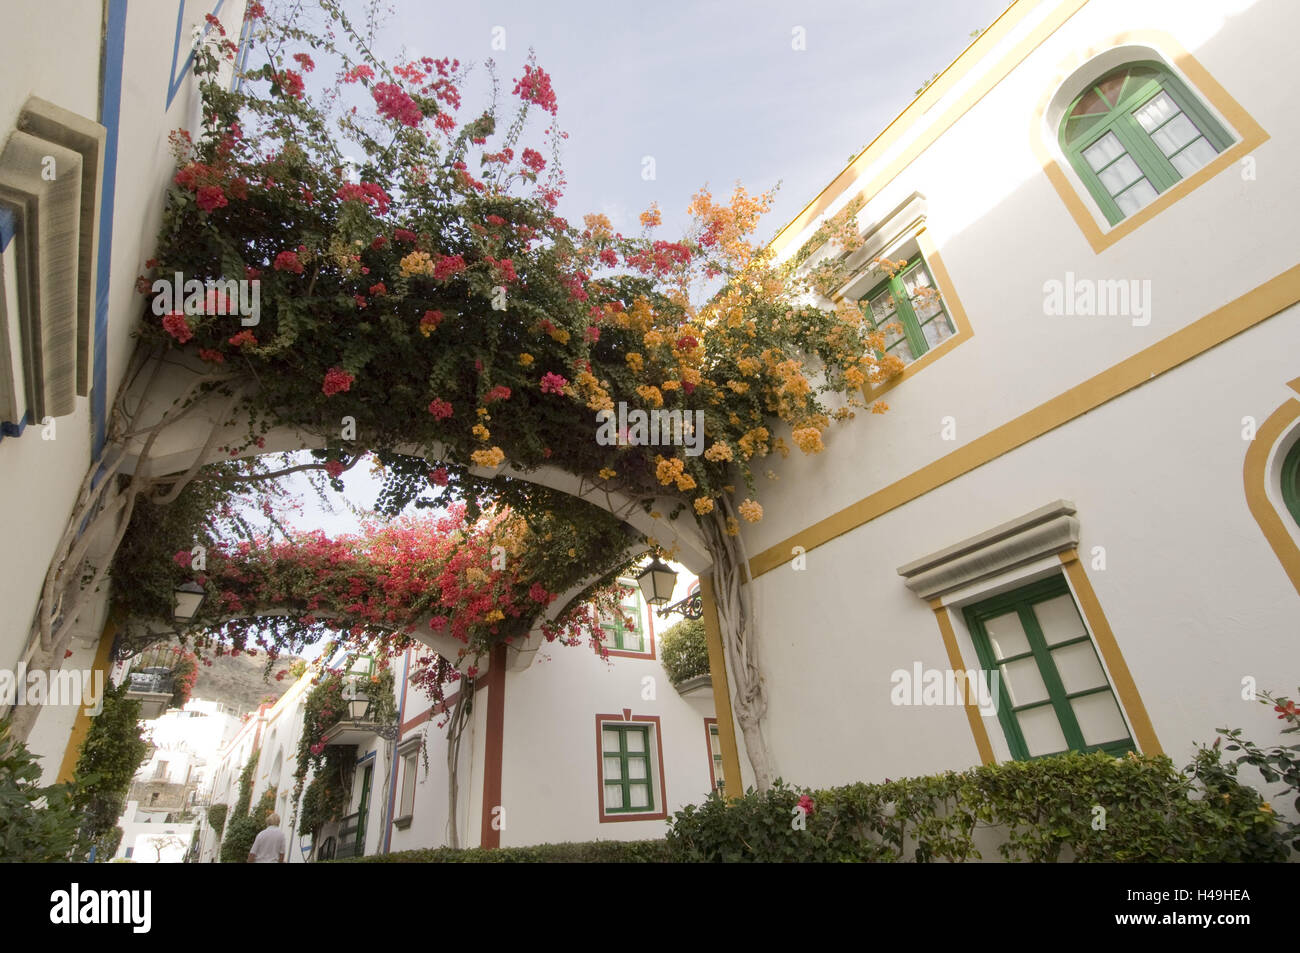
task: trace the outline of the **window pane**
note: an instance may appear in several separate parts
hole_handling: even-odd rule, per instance
[[[1200,132],[1185,114],[1179,113],[1176,117],[1152,133],[1152,139],[1167,157],[1172,156],[1194,139],[1200,137]]]
[[[1114,199],[1117,205],[1125,216],[1130,215],[1144,207],[1157,197],[1157,191],[1144,179]]]
[[[1020,712],[1016,716],[1030,756],[1040,756],[1065,751],[1068,746],[1053,707],[1050,704]]]
[[[1018,612],[1013,611],[984,621],[984,627],[993,649],[996,658],[1002,659],[1027,653],[1030,649]]]
[[[626,732],[627,752],[645,752],[645,742],[646,732],[644,729],[638,730],[634,729]]]
[[[612,810],[619,809],[624,806],[622,790],[621,786],[615,785],[605,785],[605,810]]]
[[[622,775],[622,763],[619,757],[611,757],[605,756],[604,763],[605,778],[608,780],[621,779]]]
[[[630,796],[629,807],[634,808],[648,808],[650,805],[649,786],[645,784],[635,784],[630,786],[629,792]]]
[[[1052,651],[1052,659],[1056,666],[1066,693],[1073,693],[1107,685],[1107,680],[1090,641],[1085,641]]]
[[[916,359],[909,344],[905,339],[901,339],[895,344],[887,348],[887,353],[894,355],[901,359],[905,364],[909,364]]]
[[[647,767],[645,759],[641,758],[629,758],[628,765],[629,779],[636,780],[643,780],[647,778]]]
[[[1117,195],[1130,185],[1143,177],[1140,169],[1134,160],[1127,153],[1097,174],[1102,184],[1112,196]]]
[[[1129,734],[1114,698],[1110,692],[1101,692],[1071,700],[1071,704],[1086,744],[1093,745],[1127,739]]]
[[[869,301],[870,316],[878,327],[892,316],[895,310],[895,303],[892,295],[887,290]]]
[[[1171,162],[1181,175],[1185,177],[1203,166],[1213,158],[1217,153],[1213,145],[1203,137],[1197,139],[1176,155],[1171,158]]]
[[[603,731],[604,745],[604,752],[608,754],[618,754],[620,749],[620,730],[613,728],[605,728]]]
[[[1070,594],[1062,595],[1034,604],[1033,611],[1048,645],[1053,645],[1087,634]]]
[[[1094,172],[1098,171],[1112,163],[1120,156],[1126,153],[1117,136],[1113,132],[1109,132],[1082,152]]]
[[[1014,662],[1006,663],[1001,666],[1003,682],[1006,686],[1013,707],[1046,700],[1049,696],[1035,658],[1031,656]]]
[[[930,348],[933,348],[946,339],[952,336],[953,330],[945,314],[941,314],[922,326],[922,332]]]
[[[1174,116],[1181,112],[1178,107],[1167,93],[1162,91],[1141,107],[1134,112],[1134,116],[1147,133],[1151,134]]]

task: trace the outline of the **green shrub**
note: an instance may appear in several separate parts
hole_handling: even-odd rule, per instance
[[[703,621],[687,619],[674,625],[665,632],[662,641],[662,664],[671,681],[676,685],[690,678],[710,674],[710,667],[706,635]]]
[[[340,863],[622,863],[665,863],[673,859],[669,845],[663,840],[605,841],[555,843],[524,847],[454,849],[450,848],[422,849],[336,861]]]
[[[230,820],[222,842],[220,857],[221,863],[245,863],[258,833],[265,828],[265,824],[248,815],[243,815]]]
[[[26,747],[11,738],[9,719],[0,720],[0,861],[25,863],[62,862],[80,858],[88,848],[79,833],[84,817],[74,803],[72,786],[65,783],[40,787],[41,770],[37,759]]]
[[[210,805],[207,812],[207,819],[209,824],[219,839],[222,834],[229,810],[228,805],[221,803]]]
[[[668,840],[678,860],[710,862],[964,861],[982,859],[975,838],[986,829],[1005,860],[1042,862],[1191,861],[1282,861],[1287,853],[1275,819],[1256,791],[1235,781],[1236,765],[1222,765],[1216,749],[1201,749],[1189,775],[1178,773],[1167,757],[1111,757],[1103,753],[1065,755],[1028,762],[1010,762],[940,775],[876,784],[855,784],[811,793],[779,783],[763,795],[752,791],[729,803],[714,793],[703,805],[686,807],[672,818]],[[798,810],[801,797],[811,798],[811,815]]]
[[[140,703],[125,696],[130,687],[129,681],[104,692],[102,712],[92,719],[90,728],[80,750],[74,773],[75,803],[84,816],[86,834],[94,839],[98,857],[111,857],[116,850],[122,836],[116,825],[125,807],[126,799],[133,777],[149,751],[149,744],[143,740],[140,725]]]

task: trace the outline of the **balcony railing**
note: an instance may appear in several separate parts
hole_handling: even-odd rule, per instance
[[[159,673],[144,671],[142,672],[130,672],[130,692],[149,693],[165,693],[169,694],[173,692],[173,677],[170,671]]]
[[[337,846],[334,857],[338,859],[364,856],[364,829],[360,812],[342,818],[337,836]]]

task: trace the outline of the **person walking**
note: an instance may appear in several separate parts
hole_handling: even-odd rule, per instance
[[[247,863],[283,863],[285,855],[285,839],[283,831],[279,827],[281,821],[279,815],[273,812],[267,818],[268,826],[257,835],[250,849]]]

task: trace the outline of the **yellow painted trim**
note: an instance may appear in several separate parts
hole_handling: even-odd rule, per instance
[[[916,237],[923,258],[937,286],[949,315],[952,319],[955,330],[953,335],[905,367],[900,374],[874,387],[863,386],[864,397],[868,403],[878,400],[883,394],[904,381],[973,336],[973,331],[964,307],[958,297],[950,275],[935,244],[927,231],[922,229]]]
[[[955,672],[963,672],[967,671],[948,612],[940,599],[933,599],[929,603],[935,615],[950,663],[951,669]],[[992,766],[996,761],[991,742],[977,704],[967,696],[964,707],[976,747],[983,764]]]
[[[751,579],[789,562],[795,545],[807,552],[917,498],[1163,374],[1300,301],[1300,265],[1297,265],[1152,345],[963,446],[755,555],[749,563]]]
[[[91,716],[86,715],[84,707],[79,707],[69,737],[57,779],[59,783],[72,781],[82,745],[88,735],[91,724]],[[104,625],[92,665],[92,671],[99,671],[103,673],[103,684],[106,691],[109,686],[109,670],[111,666],[111,652],[115,639],[117,630],[121,620],[114,609],[110,614]]]
[[[1296,590],[1300,593],[1300,551],[1277,510],[1267,495],[1267,465],[1270,452],[1279,439],[1300,416],[1300,401],[1292,398],[1272,413],[1258,430],[1246,453],[1243,471],[1244,486],[1247,503],[1251,513]],[[1294,389],[1300,392],[1300,378],[1288,383]]]
[[[1033,150],[1049,180],[1096,254],[1117,242],[1254,150],[1269,139],[1269,135],[1253,118],[1212,76],[1205,68],[1170,35],[1162,31],[1141,30],[1118,34],[1088,50],[1072,56],[1060,65],[1057,76],[1035,111],[1031,125],[1030,138]],[[1099,220],[1089,195],[1086,199],[1073,184],[1046,138],[1048,133],[1044,117],[1059,87],[1084,64],[1102,52],[1127,44],[1140,44],[1164,53],[1191,83],[1194,91],[1213,106],[1235,130],[1241,139],[1207,165],[1168,189],[1149,205],[1111,227]]]
[[[1058,554],[1066,575],[1111,676],[1113,686],[1135,734],[1135,739],[1141,752],[1147,755],[1160,755],[1164,754],[1144,704],[1113,632],[1075,550],[1070,550]]]
[[[850,191],[870,197],[877,193],[1005,78],[1019,64],[1083,6],[1088,0],[1062,0],[1028,36],[1010,51],[923,133],[870,182],[858,186],[868,167],[904,135],[998,43],[1045,1],[1019,0],[994,21],[957,59],[906,108],[817,196],[774,238],[768,249],[777,255],[845,193]]]
[[[700,583],[703,611],[703,618],[709,655],[711,679],[723,764],[725,794],[729,799],[743,795],[743,784],[729,691],[729,683],[720,628],[711,578],[700,577]]]

